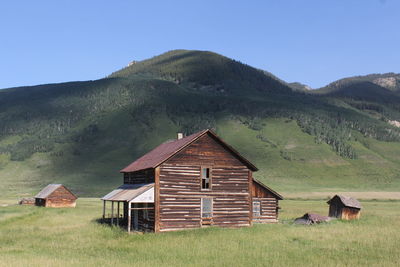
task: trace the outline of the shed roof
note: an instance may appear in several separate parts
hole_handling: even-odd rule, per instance
[[[130,201],[154,187],[154,183],[150,183],[146,184],[124,184],[109,193],[102,198],[101,197],[102,200],[113,201]]]
[[[234,149],[215,134],[215,133],[208,129],[204,130],[181,139],[171,141],[163,143],[135,161],[120,171],[121,172],[133,172],[137,171],[151,168],[155,168],[176,154],[180,151],[194,142],[204,135],[209,134],[219,143],[233,154],[244,164],[250,169],[254,171],[258,170],[255,166],[242,156]]]
[[[337,198],[342,202],[344,206],[348,207],[361,209],[362,207],[360,203],[357,199],[351,197],[340,195],[336,195],[326,203],[330,204],[333,199]]]
[[[283,200],[283,196],[278,193],[270,188],[270,187],[267,186],[261,182],[253,178],[253,182],[257,183],[259,185],[268,191],[280,200]]]
[[[68,191],[76,198],[78,197],[67,188],[64,185],[60,184],[49,184],[40,191],[35,197],[36,198],[46,198],[52,194],[52,193],[58,189],[58,188],[63,187]]]

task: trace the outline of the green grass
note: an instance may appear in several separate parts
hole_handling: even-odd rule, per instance
[[[0,266],[103,266],[107,265],[122,266],[290,266],[298,265],[321,266],[398,266],[400,262],[400,223],[398,211],[400,207],[400,202],[380,201],[365,201],[361,219],[357,221],[336,221],[328,224],[313,226],[300,226],[291,224],[292,219],[308,212],[327,213],[327,205],[322,201],[282,201],[281,219],[283,223],[266,225],[258,225],[248,228],[232,229],[212,228],[157,234],[129,235],[122,230],[98,224],[96,221],[101,213],[101,202],[97,199],[79,199],[76,209],[51,209],[23,206],[0,207]]]
[[[326,143],[316,144],[313,137],[303,132],[294,120],[273,118],[261,120],[261,130],[252,130],[238,120],[221,116],[217,121],[217,133],[226,141],[231,144],[244,156],[254,163],[260,170],[253,175],[284,195],[298,192],[315,192],[382,191],[400,191],[400,159],[398,154],[400,143],[390,143],[368,139],[352,143],[359,155],[358,159],[345,159],[339,156]],[[80,196],[100,197],[122,183],[122,177],[119,170],[141,155],[161,143],[175,136],[176,124],[163,115],[154,118],[154,128],[134,144],[130,143],[130,136],[125,132],[110,131],[123,121],[123,117],[117,115],[118,120],[113,117],[104,120],[104,124],[99,124],[100,129],[105,129],[103,141],[92,145],[82,145],[77,148],[82,152],[79,156],[72,153],[76,145],[69,143],[57,144],[54,150],[63,152],[63,156],[53,156],[54,152],[36,153],[24,162],[10,161],[8,154],[0,154],[0,192],[3,197],[12,197],[17,198],[35,195],[40,189],[49,183],[64,183]],[[114,143],[120,144],[114,147]]]
[[[400,169],[398,165],[398,156],[396,152],[400,147],[398,143],[379,142],[373,139],[368,139],[371,145],[367,148],[357,141],[353,145],[359,155],[359,159],[345,159],[334,153],[326,143],[316,144],[313,137],[302,131],[294,120],[283,119],[262,119],[263,127],[258,131],[252,130],[237,121],[231,120],[224,120],[219,122],[218,133],[229,143],[235,144],[238,151],[255,163],[260,170],[253,175],[282,193],[323,191],[321,192],[354,191],[397,191],[400,187]],[[264,141],[259,139],[260,134]]]

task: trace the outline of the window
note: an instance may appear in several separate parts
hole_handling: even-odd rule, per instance
[[[209,168],[202,168],[201,173],[201,189],[210,189],[211,181],[211,169]]]
[[[143,212],[143,217],[145,220],[149,220],[148,207],[147,203],[144,203],[143,206],[144,207]]]
[[[260,217],[261,215],[261,205],[260,201],[253,201],[253,217]]]
[[[129,173],[123,173],[124,179],[124,183],[128,183],[129,181]]]
[[[212,216],[212,206],[213,202],[212,198],[202,198],[201,201],[201,217],[204,218],[211,218]]]

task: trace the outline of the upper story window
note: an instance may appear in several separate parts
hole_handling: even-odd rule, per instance
[[[211,188],[211,168],[202,168],[201,171],[201,189],[206,190]]]

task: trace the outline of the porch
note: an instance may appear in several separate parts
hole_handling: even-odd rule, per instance
[[[125,184],[114,190],[102,198],[103,202],[103,222],[108,223],[113,226],[126,227],[128,232],[135,231],[154,231],[154,183],[150,183],[148,184]]]

